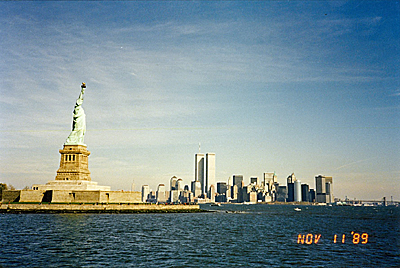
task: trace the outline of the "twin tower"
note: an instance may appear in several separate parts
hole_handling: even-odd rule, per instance
[[[195,180],[192,184],[192,188],[196,197],[203,195],[204,197],[213,198],[215,191],[215,186],[216,188],[215,182],[215,153],[207,153],[204,155],[203,153],[195,154]],[[200,190],[199,188],[200,185]]]

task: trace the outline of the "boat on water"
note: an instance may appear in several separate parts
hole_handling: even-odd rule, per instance
[[[294,210],[298,212],[301,211],[301,208],[296,208],[298,207],[294,208]]]

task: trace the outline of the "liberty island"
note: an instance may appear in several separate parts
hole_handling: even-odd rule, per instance
[[[82,82],[81,90],[73,111],[72,128],[71,132],[59,153],[61,154],[60,160],[60,164],[55,180],[49,182],[43,185],[38,184],[34,184],[31,189],[17,190],[6,190],[2,191],[2,200],[0,208],[0,212],[13,212],[17,213],[24,212],[97,212],[123,212],[127,213],[148,212],[195,212],[200,211],[198,205],[149,205],[143,204],[141,196],[141,192],[133,191],[111,191],[110,186],[102,186],[91,179],[89,168],[89,156],[91,153],[87,150],[87,146],[84,142],[86,130],[86,116],[82,106],[84,99],[86,84]],[[90,207],[83,204],[91,204]]]

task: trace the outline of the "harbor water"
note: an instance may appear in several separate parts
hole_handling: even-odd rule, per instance
[[[270,205],[230,205],[212,206],[205,204],[201,208],[215,211],[202,213],[138,214],[0,214],[0,267],[192,267],[331,267],[391,267],[400,266],[400,207],[349,207]]]

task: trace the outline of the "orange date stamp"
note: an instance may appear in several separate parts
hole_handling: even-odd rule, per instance
[[[340,234],[342,235],[335,234],[333,237],[333,243],[338,244],[345,244],[346,242],[354,244],[367,244],[368,242],[368,237],[369,237],[367,233],[359,233],[352,231],[346,238],[346,234]],[[306,234],[298,234],[297,239],[297,244],[307,244],[309,245],[314,244],[318,244],[323,236],[320,234],[316,234],[308,233]]]

